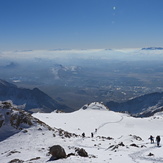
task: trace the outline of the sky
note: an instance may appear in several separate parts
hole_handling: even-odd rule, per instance
[[[31,50],[52,49],[86,49],[133,48],[150,47],[152,46],[159,47],[163,45],[163,9],[162,11],[163,4],[163,0],[0,0],[0,50],[26,50],[33,49]]]

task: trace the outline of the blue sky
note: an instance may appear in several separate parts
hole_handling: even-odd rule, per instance
[[[153,46],[163,46],[163,0],[0,0],[0,50],[45,49],[55,49],[59,48],[78,49],[87,49],[110,48],[137,48]]]

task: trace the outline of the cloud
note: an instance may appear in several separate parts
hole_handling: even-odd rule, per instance
[[[43,59],[49,59],[60,60],[65,59],[63,60],[82,59],[103,59],[107,60],[114,59],[132,60],[137,59],[147,59],[147,60],[152,58],[157,59],[157,57],[163,57],[163,50],[155,50],[149,51],[151,50],[132,49],[86,49],[54,49],[52,50],[31,50],[11,51],[6,51],[0,52],[0,57],[6,59],[19,60],[34,59],[38,58]]]

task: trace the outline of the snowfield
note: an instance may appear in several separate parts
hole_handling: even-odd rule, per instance
[[[93,103],[85,106],[81,109],[71,113],[59,113],[55,112],[49,113],[36,113],[32,115],[42,121],[54,129],[54,131],[48,129],[42,126],[35,126],[28,128],[26,132],[23,130],[0,142],[0,163],[7,163],[15,159],[22,160],[27,163],[43,163],[47,162],[64,163],[120,163],[124,162],[129,163],[163,163],[163,153],[162,155],[163,148],[161,144],[158,148],[155,141],[154,145],[150,143],[149,136],[152,135],[155,137],[159,134],[163,140],[163,132],[162,128],[163,124],[163,112],[158,113],[151,117],[145,118],[134,118],[126,114],[110,111],[103,105],[99,103]],[[71,156],[65,159],[54,160],[50,160],[51,157],[48,152],[49,148],[54,145],[60,145],[66,150],[66,154],[75,153],[75,148],[84,148],[90,157]],[[63,137],[59,134],[56,128],[64,130],[80,136]],[[85,138],[81,137],[83,132],[85,133]],[[91,137],[91,133],[93,133],[93,137]]]

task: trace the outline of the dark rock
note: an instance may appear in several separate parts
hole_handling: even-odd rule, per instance
[[[56,159],[66,158],[66,153],[64,149],[64,148],[59,145],[55,145],[51,147],[50,148],[49,152],[55,160]]]
[[[28,130],[24,130],[21,132],[26,133],[28,132]]]
[[[13,127],[18,129],[22,124],[25,124],[29,126],[29,127],[33,125],[32,120],[32,118],[30,114],[22,110],[16,108],[12,108],[11,113],[12,111],[10,118],[11,127],[12,125]],[[13,110],[17,112],[17,113],[14,114]]]
[[[115,147],[113,146],[115,145],[111,145],[111,146],[107,148],[109,149]]]
[[[89,158],[98,158],[94,155],[90,155]]]
[[[123,146],[126,146],[123,144],[123,142],[120,143],[116,145],[111,145],[108,149],[111,149],[112,151],[118,149],[119,148],[119,146],[122,146],[123,147]],[[112,149],[111,148],[112,148]]]
[[[42,131],[42,129],[40,128],[37,129],[40,131]]]
[[[81,148],[77,148],[76,151],[79,156],[84,157],[88,157],[88,154],[83,148],[79,149]]]
[[[4,120],[0,120],[0,129],[2,127]]]
[[[102,141],[107,140],[112,140],[114,138],[110,137],[98,136],[97,137],[97,138],[102,139],[104,140]]]
[[[130,144],[130,146],[136,147],[139,148],[139,146],[133,143],[134,144]]]
[[[105,139],[112,140],[114,138],[108,137]]]
[[[25,161],[17,159],[14,159],[9,162],[10,163],[23,163]]]
[[[73,153],[69,153],[67,156],[67,157],[74,156],[76,155]]]
[[[124,142],[122,142],[117,145],[121,146],[126,146],[122,143]]]
[[[12,150],[14,151],[10,151],[7,156],[9,156],[16,153],[22,153],[20,151]]]
[[[6,107],[4,108],[10,108],[12,106],[10,102],[5,101],[1,103]],[[9,113],[10,112],[5,113],[8,115]]]
[[[59,136],[60,136],[64,138],[67,138],[75,137],[79,136],[74,133],[70,133],[61,129],[57,130],[59,131]]]
[[[28,161],[32,161],[40,159],[40,157],[35,157],[37,158],[33,158]]]
[[[148,156],[154,156],[154,154],[150,153],[149,152]]]

